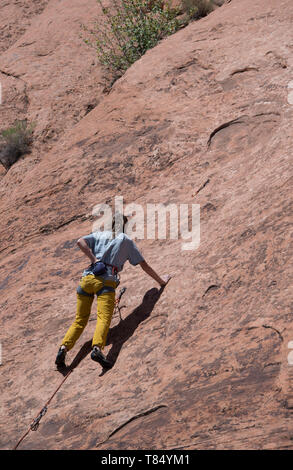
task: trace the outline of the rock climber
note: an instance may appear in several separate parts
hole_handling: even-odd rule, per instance
[[[89,259],[92,263],[84,271],[77,290],[77,306],[75,319],[65,335],[59,348],[55,362],[58,368],[65,367],[66,354],[74,345],[82,333],[89,319],[94,296],[97,295],[97,322],[92,341],[91,359],[99,363],[105,369],[112,368],[112,363],[106,359],[102,351],[105,347],[107,336],[115,306],[115,290],[119,283],[119,277],[118,273],[122,271],[124,264],[127,260],[134,266],[138,265],[162,287],[166,285],[170,278],[169,275],[161,277],[153,270],[145,260],[134,242],[125,232],[128,217],[119,213],[114,215],[112,223],[112,231],[94,232],[77,240],[78,247]]]

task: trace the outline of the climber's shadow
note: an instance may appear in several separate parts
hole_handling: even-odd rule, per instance
[[[147,291],[144,296],[141,304],[132,311],[126,318],[121,320],[118,324],[109,330],[106,345],[113,344],[107,356],[107,360],[111,362],[114,365],[118,357],[123,345],[134,333],[139,324],[149,317],[156,303],[159,299],[165,287],[160,288],[162,289],[153,288]],[[104,369],[102,374],[104,374],[108,371]]]

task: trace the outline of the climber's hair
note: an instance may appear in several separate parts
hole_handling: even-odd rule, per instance
[[[122,233],[120,232],[125,233],[125,227],[128,221],[128,219],[124,214],[123,216],[120,212],[116,212],[113,217],[112,222],[112,232],[115,233],[115,230],[117,234]]]

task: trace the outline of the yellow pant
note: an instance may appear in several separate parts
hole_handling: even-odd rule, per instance
[[[97,296],[97,322],[95,331],[92,342],[92,346],[96,345],[103,349],[105,345],[115,305],[115,292],[107,292]],[[71,349],[82,333],[88,322],[94,297],[95,296],[90,297],[77,293],[77,308],[75,320],[68,330],[61,344],[66,346],[67,350]],[[93,275],[87,275],[82,278],[80,282],[81,287],[87,294],[94,294],[104,286],[110,286],[116,288],[116,283],[112,281],[102,281],[102,279]]]

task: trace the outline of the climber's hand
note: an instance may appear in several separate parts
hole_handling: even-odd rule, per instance
[[[160,281],[160,286],[162,287],[166,286],[170,279],[171,279],[171,275],[165,275],[161,278],[163,282],[161,283]]]

